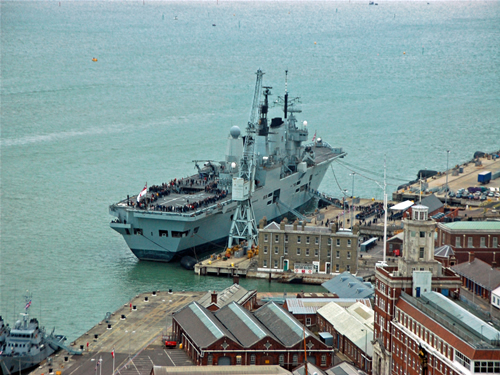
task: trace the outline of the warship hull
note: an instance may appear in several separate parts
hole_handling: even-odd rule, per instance
[[[14,374],[37,366],[44,360],[54,353],[59,350],[59,347],[53,344],[47,343],[41,349],[41,351],[33,355],[0,355],[0,365],[1,373],[5,375],[10,373]],[[58,341],[62,344],[66,338],[63,336],[56,336],[57,341]]]
[[[112,228],[122,234],[128,246],[137,258],[141,260],[168,262],[175,258],[188,254],[195,255],[222,247],[227,244],[228,236],[232,221],[232,217],[239,202],[229,200],[216,204],[199,214],[188,214],[152,211],[136,209],[131,207],[124,201],[110,207],[110,213],[115,216],[120,217],[119,221],[109,223]],[[313,192],[317,190],[330,164],[338,155],[332,154],[331,158],[308,168],[305,173],[297,172],[280,179],[280,169],[268,171],[265,185],[255,190],[252,200],[256,221],[264,217],[269,221],[286,215],[293,210],[301,210],[310,204],[314,198]],[[182,233],[173,237],[173,233]],[[279,199],[274,198],[279,194]]]

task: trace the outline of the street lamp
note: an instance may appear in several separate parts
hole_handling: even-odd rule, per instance
[[[447,198],[449,193],[448,180],[448,173],[449,175],[448,165],[450,150],[447,150],[447,162],[446,175],[446,179],[445,196],[445,208],[447,204]]]
[[[353,172],[350,174],[353,178],[352,187],[351,197],[352,195],[351,210],[351,229],[353,228],[354,220],[354,212],[353,208],[354,200],[354,177],[356,173],[354,172]]]
[[[347,228],[346,227],[345,218],[346,211],[345,213],[345,208],[346,194],[348,190],[346,189],[344,189],[342,190],[343,194],[343,208],[342,206],[343,212],[343,229]]]

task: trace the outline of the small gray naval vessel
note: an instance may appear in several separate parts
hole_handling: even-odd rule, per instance
[[[232,179],[238,177],[245,139],[238,126],[233,126],[229,132],[225,157],[223,161],[203,160],[193,160],[197,173],[187,178],[175,179],[143,189],[141,193],[127,198],[108,207],[110,214],[116,217],[110,224],[111,228],[120,233],[135,256],[141,260],[168,262],[175,257],[212,250],[219,245],[223,247],[227,242],[234,214],[239,203],[232,199]],[[264,100],[259,101],[259,119],[253,148],[255,164],[254,190],[251,195],[254,214],[257,221],[265,217],[269,220],[274,220],[307,207],[314,200],[314,196],[331,162],[346,155],[342,148],[335,148],[320,138],[313,137],[312,141],[306,144],[309,134],[306,121],[300,122],[296,116],[301,112],[299,98],[290,99],[285,83],[285,94],[273,102],[282,109],[282,114],[268,120],[271,87],[257,87],[255,95],[264,96]]]
[[[28,310],[31,305],[31,298],[26,298],[25,312],[20,314],[22,318],[16,322],[13,328],[4,325],[3,319],[0,318],[0,354],[0,370],[3,375],[18,373],[23,370],[36,366],[45,359],[58,350],[66,339],[66,337],[61,335],[47,334],[44,328],[39,326],[37,318],[29,318]]]

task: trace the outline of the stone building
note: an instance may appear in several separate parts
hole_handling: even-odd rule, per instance
[[[358,241],[356,226],[353,232],[349,230],[339,230],[334,226],[325,227],[321,226],[309,226],[295,222],[291,226],[283,222],[279,224],[272,222],[264,227],[262,223],[259,232],[259,248],[258,267],[260,272],[294,272],[300,274],[332,274],[347,271],[353,273],[357,273]]]
[[[373,373],[377,375],[399,374],[396,370],[394,359],[400,352],[394,353],[396,336],[395,306],[399,303],[401,296],[405,293],[418,299],[422,294],[433,291],[446,295],[458,297],[460,291],[461,281],[457,274],[434,259],[434,235],[436,223],[428,218],[428,207],[416,205],[412,209],[412,219],[404,219],[404,237],[402,254],[398,259],[398,267],[378,266],[375,271],[374,334],[373,357]],[[399,371],[405,371],[399,367]],[[414,345],[411,350],[415,349]]]

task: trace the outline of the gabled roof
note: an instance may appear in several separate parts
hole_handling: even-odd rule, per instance
[[[443,246],[434,249],[434,255],[440,257],[448,258],[455,255],[455,254],[452,247],[448,245],[443,245]]]
[[[304,326],[291,315],[273,302],[269,302],[253,313],[256,318],[265,326],[266,326],[275,337],[286,346],[289,347],[293,346],[302,341],[304,337]],[[308,329],[305,329],[305,337],[314,336]]]
[[[318,314],[325,318],[335,329],[338,332],[346,337],[359,348],[371,357],[373,353],[373,348],[370,343],[373,339],[373,324],[365,324],[365,321],[370,321],[370,319],[358,320],[359,316],[357,316],[347,309],[345,309],[333,303],[331,303],[318,310]],[[374,313],[372,309],[371,313],[372,317]]]
[[[491,267],[489,264],[479,259],[475,258],[471,263],[467,262],[461,263],[451,267],[451,269],[461,276],[474,281],[477,284],[489,290],[493,290],[500,285],[500,271]]]
[[[255,293],[255,291],[249,291],[244,288],[238,284],[233,284],[227,288],[217,294],[217,306],[222,307],[232,302],[236,302],[241,303],[245,301],[251,294]],[[212,304],[212,292],[208,292],[208,293],[201,297],[197,302],[201,305],[206,308]]]
[[[264,229],[279,230],[280,230],[280,225],[273,221],[274,222],[272,222],[266,226],[265,225]]]
[[[444,206],[442,202],[433,194],[422,199],[421,204],[423,206],[429,207],[428,208],[428,210],[429,214],[430,214],[436,210]]]
[[[344,361],[333,367],[325,371],[325,374],[330,375],[356,375],[365,374],[365,373],[354,366]]]
[[[324,374],[324,372],[313,364],[309,362],[307,364],[307,374]],[[293,369],[292,374],[293,375],[306,375],[305,366],[305,364],[300,364],[297,368]]]
[[[397,234],[388,239],[387,242],[389,242],[396,239],[403,241],[404,239],[404,232],[401,232]]]
[[[214,313],[215,317],[227,328],[244,347],[250,347],[250,346],[266,337],[272,337],[275,341],[276,339],[269,330],[265,327],[247,310],[236,303],[232,302]]]
[[[216,319],[211,312],[196,302],[193,302],[175,313],[174,317],[179,323],[185,331],[198,346],[202,348],[206,347],[223,337],[227,337],[235,342],[237,342],[236,338],[223,326],[221,322]]]
[[[322,284],[322,286],[332,293],[336,293],[340,298],[368,298],[372,297],[375,291],[373,287],[370,283],[366,283],[352,275],[352,274],[346,271]]]

